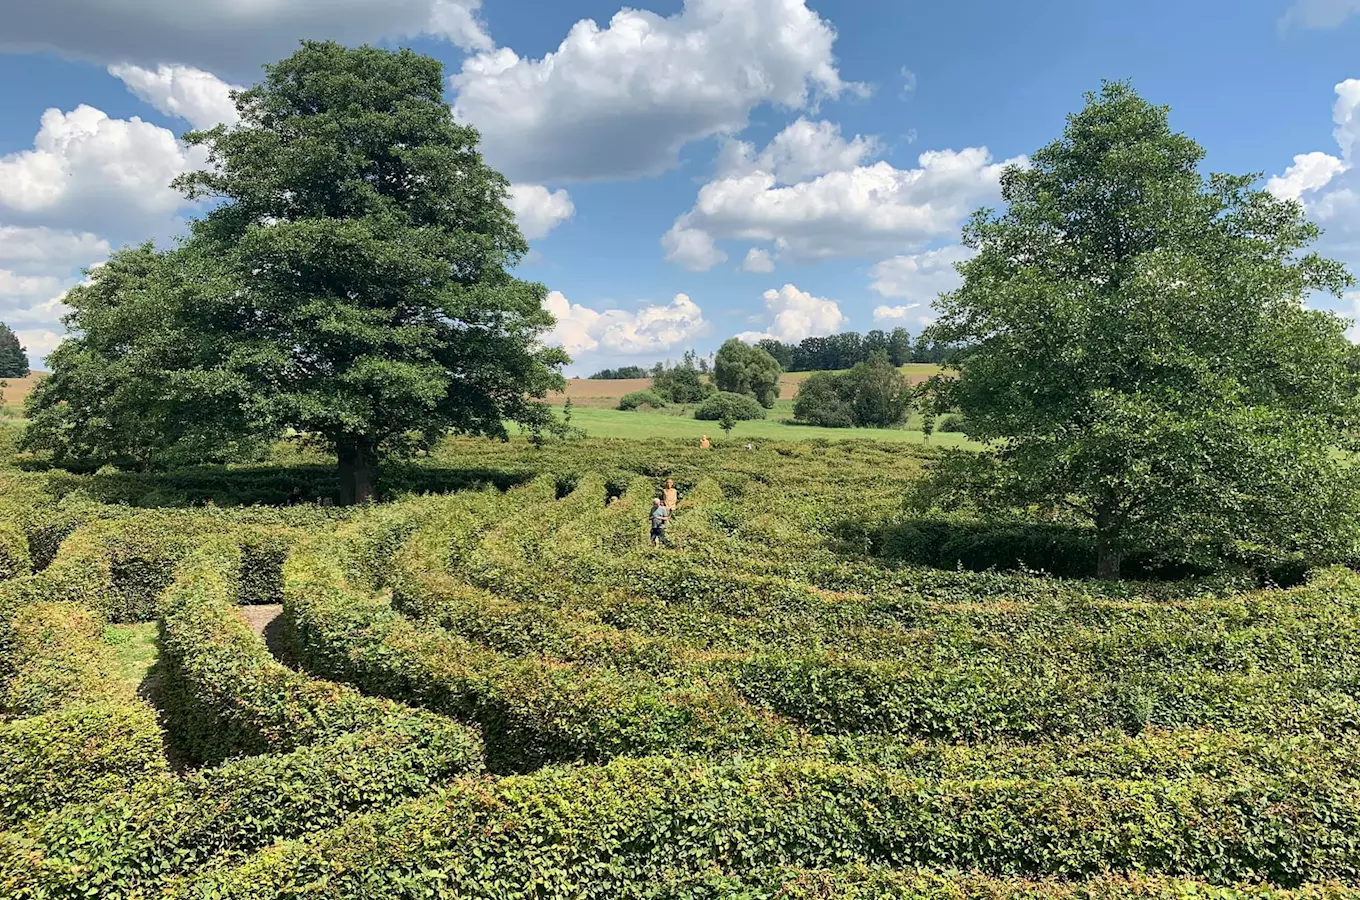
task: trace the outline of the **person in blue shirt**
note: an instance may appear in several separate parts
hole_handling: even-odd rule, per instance
[[[660,498],[654,498],[653,506],[650,513],[651,527],[651,541],[653,546],[660,546],[664,538],[664,529],[670,518],[670,511]]]

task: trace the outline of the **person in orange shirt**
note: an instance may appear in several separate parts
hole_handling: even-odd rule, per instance
[[[700,444],[699,445],[701,449],[709,449],[711,446],[710,440],[706,434],[701,436]]]

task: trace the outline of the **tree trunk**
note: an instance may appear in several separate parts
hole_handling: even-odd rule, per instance
[[[371,502],[374,497],[378,463],[376,443],[362,436],[346,436],[336,441],[338,464],[339,493],[338,502],[346,506]]]
[[[1097,547],[1097,563],[1096,578],[1103,580],[1119,580],[1121,576],[1121,569],[1123,553],[1120,540],[1120,528],[1112,521],[1113,517],[1106,509],[1097,509],[1094,519]]]
[[[1103,580],[1119,580],[1121,576],[1122,551],[1113,546],[1113,544],[1102,538],[1098,540],[1098,552],[1096,578]]]

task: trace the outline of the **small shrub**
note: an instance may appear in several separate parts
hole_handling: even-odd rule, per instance
[[[703,402],[695,411],[694,416],[700,420],[720,422],[725,418],[734,422],[764,419],[766,415],[765,409],[754,398],[726,392],[719,392]]]
[[[663,408],[668,404],[656,391],[644,390],[630,393],[621,398],[617,408],[622,411],[632,411],[644,406],[656,409]]]
[[[942,433],[964,433],[966,424],[964,417],[960,414],[947,414],[940,419],[938,425],[937,430]]]

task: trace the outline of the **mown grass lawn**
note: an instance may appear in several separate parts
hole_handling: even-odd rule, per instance
[[[654,411],[622,411],[600,408],[574,407],[570,424],[584,430],[589,437],[642,439],[657,438],[690,438],[696,441],[705,433],[716,442],[725,437],[716,422],[695,420],[692,416],[692,407],[675,407]],[[925,436],[919,429],[919,420],[913,419],[905,429],[825,428],[790,424],[792,401],[780,400],[764,421],[739,422],[731,434],[731,440],[740,443],[747,441],[797,441],[818,438],[833,440],[863,439],[925,443]],[[961,433],[937,433],[928,440],[931,445],[955,447],[972,446]]]

